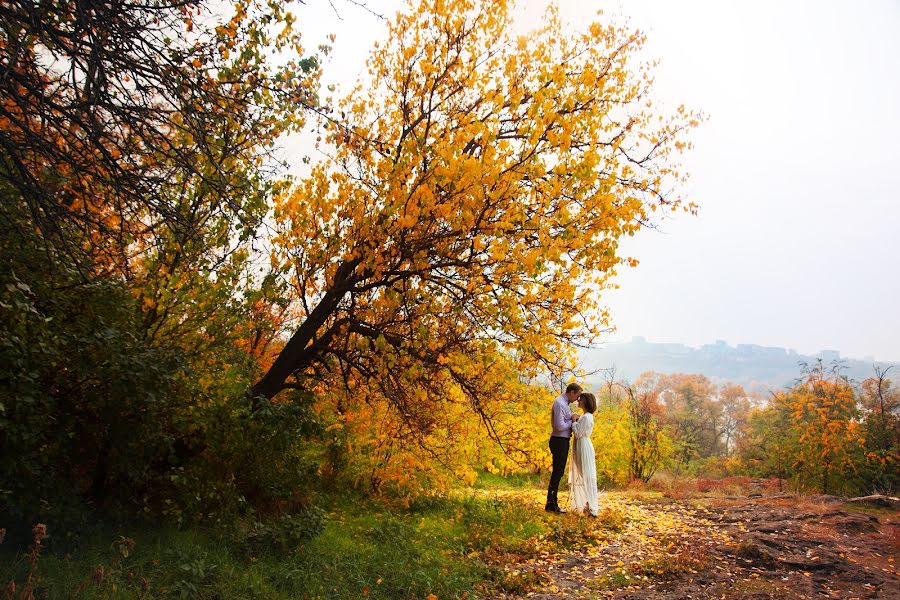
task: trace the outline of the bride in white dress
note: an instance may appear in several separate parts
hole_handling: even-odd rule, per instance
[[[572,435],[574,442],[569,476],[570,496],[570,510],[578,512],[585,511],[591,516],[598,516],[598,494],[596,470],[595,453],[590,437],[592,432],[594,423],[593,414],[596,410],[597,404],[594,395],[590,393],[582,393],[578,399],[578,405],[584,412],[572,425]]]

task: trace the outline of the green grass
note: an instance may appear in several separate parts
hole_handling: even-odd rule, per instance
[[[851,512],[872,515],[880,518],[885,517],[895,517],[900,516],[900,510],[893,508],[855,502],[846,502],[842,504],[842,509]]]
[[[315,503],[325,512],[324,527],[316,537],[292,542],[290,524],[276,520],[267,522],[264,538],[247,536],[255,530],[246,524],[236,524],[229,530],[190,526],[180,530],[143,527],[109,529],[86,536],[69,556],[47,552],[41,557],[34,582],[37,598],[89,598],[314,599],[426,599],[431,593],[441,599],[496,596],[500,591],[519,593],[542,587],[543,574],[509,572],[503,567],[539,557],[549,546],[557,551],[585,547],[621,529],[623,516],[614,510],[606,510],[594,521],[577,515],[552,515],[543,511],[543,489],[537,477],[526,476],[507,479],[485,474],[474,489],[452,491],[444,496],[419,498],[406,507],[370,499],[358,494],[320,496]],[[14,578],[21,585],[28,571],[27,555],[0,545],[0,587]],[[50,537],[67,533],[50,531]]]
[[[503,476],[483,471],[478,474],[475,486],[476,489],[523,489],[537,487],[546,487],[546,481],[542,481],[540,474],[512,474],[508,476]]]
[[[253,551],[241,544],[238,531],[214,531],[203,529],[165,530],[142,528],[105,531],[84,540],[76,551],[66,557],[46,552],[40,559],[35,580],[36,597],[58,598],[135,598],[144,593],[146,598],[344,598],[425,599],[430,593],[442,598],[458,598],[466,592],[473,596],[489,595],[484,587],[501,580],[497,553],[529,554],[537,537],[552,532],[553,521],[533,506],[525,506],[515,499],[500,500],[482,497],[421,498],[407,508],[392,507],[356,496],[342,499],[323,497],[319,504],[327,511],[323,533],[293,549],[279,552],[264,548]],[[21,584],[28,570],[26,555],[0,551],[0,581],[4,586],[12,577]]]

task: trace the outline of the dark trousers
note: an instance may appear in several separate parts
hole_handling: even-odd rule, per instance
[[[547,495],[547,508],[558,508],[558,490],[559,484],[565,472],[569,450],[570,439],[567,437],[561,437],[551,436],[549,442],[549,446],[552,456],[552,470]]]

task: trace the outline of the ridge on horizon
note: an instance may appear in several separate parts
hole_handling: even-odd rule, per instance
[[[602,349],[610,345],[614,346],[634,344],[645,344],[651,346],[681,346],[694,351],[718,347],[734,350],[742,348],[750,348],[783,350],[790,356],[796,355],[801,357],[826,358],[830,360],[834,357],[842,361],[865,361],[883,364],[895,364],[900,365],[900,359],[896,360],[876,358],[873,354],[868,354],[861,357],[857,356],[844,356],[840,350],[833,348],[825,348],[812,352],[799,351],[795,348],[791,347],[743,342],[738,343],[732,346],[725,339],[717,339],[710,343],[704,343],[698,344],[686,342],[652,341],[648,340],[646,336],[634,335],[629,338],[610,339],[599,345],[597,349]]]
[[[814,354],[803,354],[789,348],[751,344],[739,344],[731,346],[722,340],[696,347],[681,343],[649,342],[642,336],[634,336],[628,341],[611,341],[598,348],[581,351],[582,366],[592,371],[597,371],[615,367],[618,373],[628,379],[634,379],[644,372],[651,371],[662,373],[697,373],[750,386],[765,385],[783,386],[791,384],[801,373],[800,363],[811,363],[817,360],[840,365],[842,374],[855,381],[861,381],[873,376],[875,367],[884,368],[896,367],[900,374],[900,362],[878,361],[871,357],[860,359],[842,357],[838,350],[821,350]]]

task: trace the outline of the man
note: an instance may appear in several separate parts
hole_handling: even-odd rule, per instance
[[[551,420],[552,430],[549,445],[552,456],[552,471],[548,488],[545,510],[551,512],[562,513],[567,512],[558,505],[558,488],[566,467],[572,430],[572,415],[569,405],[577,400],[582,391],[581,386],[573,382],[567,386],[566,391],[554,400],[551,411]]]

